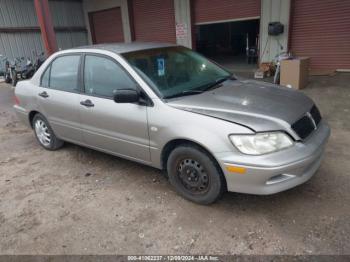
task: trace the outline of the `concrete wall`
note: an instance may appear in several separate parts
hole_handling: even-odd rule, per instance
[[[260,56],[261,62],[271,62],[275,57],[278,54],[285,51],[288,51],[288,40],[290,17],[290,0],[261,0],[261,9],[260,32]],[[268,36],[268,26],[269,22],[281,22],[284,26],[284,33],[278,36]]]
[[[184,37],[182,36],[177,36],[177,44],[192,48],[192,32],[191,17],[191,13],[190,0],[174,0],[175,16],[175,21],[176,25],[180,25],[183,26],[187,33],[186,33]]]
[[[88,33],[88,40],[91,45],[92,41],[91,32],[89,21],[88,14],[90,12],[103,10],[112,8],[116,7],[120,7],[122,16],[123,30],[125,42],[131,42],[131,33],[129,20],[129,16],[127,0],[83,0],[84,13],[85,21],[87,27]]]

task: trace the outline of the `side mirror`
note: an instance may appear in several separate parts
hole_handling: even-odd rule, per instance
[[[130,89],[119,89],[121,90],[117,90],[114,96],[114,101],[117,103],[135,103],[140,101],[140,94],[136,90]]]

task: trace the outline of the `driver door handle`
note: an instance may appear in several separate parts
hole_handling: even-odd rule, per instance
[[[38,94],[38,95],[44,98],[48,98],[49,96],[47,92],[45,91],[42,92]]]
[[[87,99],[88,100],[82,101],[81,100],[80,104],[86,107],[94,107],[94,105],[91,100]]]

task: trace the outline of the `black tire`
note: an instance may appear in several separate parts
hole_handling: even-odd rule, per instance
[[[175,148],[170,154],[167,163],[167,169],[170,183],[174,186],[176,190],[180,195],[189,200],[199,204],[211,204],[218,200],[226,190],[226,182],[221,170],[214,158],[201,148],[191,144],[184,144]]]
[[[6,73],[4,79],[5,77],[5,83],[9,83],[7,84],[11,83],[11,78],[9,73]]]
[[[26,76],[26,79],[28,79],[32,78],[35,72],[33,68],[32,70],[29,71]]]
[[[44,148],[51,151],[57,150],[63,146],[64,142],[58,138],[57,138],[52,129],[49,123],[45,117],[42,114],[38,113],[33,117],[32,124],[35,136],[40,145]],[[47,133],[48,135],[49,133],[49,143],[46,139],[44,143],[43,140],[46,138],[42,136],[41,135],[36,126],[37,124],[39,125],[43,124],[42,129],[43,127],[43,132],[45,129],[45,137]]]
[[[12,86],[14,86],[15,87],[18,81],[18,78],[16,70],[13,70],[12,75]]]

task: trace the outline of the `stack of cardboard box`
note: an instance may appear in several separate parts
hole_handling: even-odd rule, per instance
[[[307,57],[297,57],[299,58],[295,58],[281,61],[281,66],[280,83],[281,85],[297,89],[301,89],[306,87],[308,83],[309,65],[309,61],[311,60]]]
[[[258,70],[255,72],[254,77],[259,79],[263,79],[263,78],[272,76],[273,75],[275,70],[273,64],[271,63],[261,63]]]

